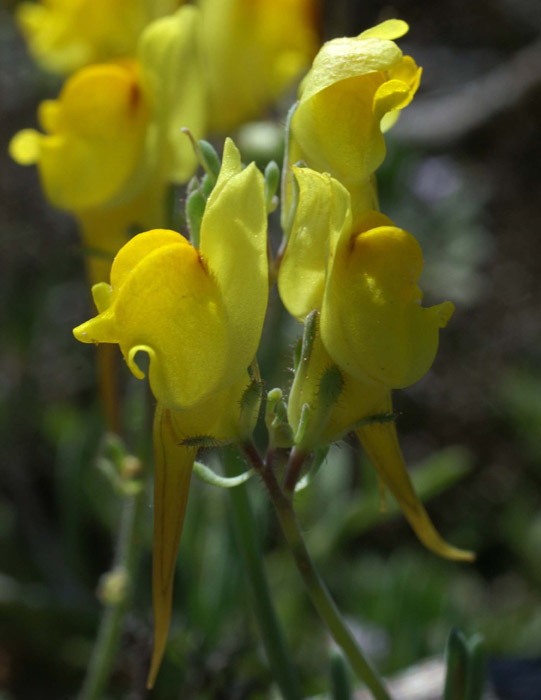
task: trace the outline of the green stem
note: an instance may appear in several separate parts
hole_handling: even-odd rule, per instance
[[[376,700],[392,700],[380,676],[367,659],[342,617],[324,583],[317,572],[308,552],[290,499],[283,493],[270,467],[264,465],[253,445],[245,445],[243,448],[249,460],[262,477],[275,509],[285,537],[307,590],[318,613],[327,626],[334,640],[341,648],[359,679],[365,683]]]
[[[292,662],[292,655],[287,647],[273,603],[265,570],[263,559],[257,537],[257,529],[245,486],[242,485],[229,491],[231,497],[233,518],[236,535],[241,551],[245,570],[250,588],[254,610],[273,676],[276,681],[285,700],[303,700],[296,672]],[[224,450],[224,464],[226,473],[231,477],[239,473],[239,460],[242,465],[243,461],[239,459],[239,453],[235,448],[229,447]]]
[[[131,597],[130,593],[136,576],[139,550],[135,534],[138,529],[138,524],[144,511],[145,489],[141,488],[136,494],[125,496],[121,517],[120,528],[114,565],[112,571],[124,577],[123,589],[118,596],[118,600],[112,600],[106,604],[100,624],[92,655],[78,700],[101,700],[104,696],[104,691],[116,653],[122,629],[122,623]]]

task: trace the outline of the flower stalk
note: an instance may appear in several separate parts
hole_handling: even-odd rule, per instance
[[[285,700],[301,700],[302,696],[296,672],[292,662],[291,652],[287,647],[273,603],[259,543],[256,525],[245,486],[230,489],[232,512],[236,539],[240,548],[246,576],[248,580],[255,615],[272,672],[275,679]],[[229,477],[233,478],[238,474],[239,456],[238,451],[231,446],[224,450],[224,466]]]
[[[392,700],[378,673],[368,660],[343,619],[335,603],[316,569],[307,549],[291,500],[281,489],[272,470],[272,465],[264,463],[253,443],[243,444],[243,450],[248,460],[262,478],[274,507],[288,546],[292,554],[307,591],[318,613],[330,632],[334,640],[342,650],[358,678],[365,683],[375,700]]]

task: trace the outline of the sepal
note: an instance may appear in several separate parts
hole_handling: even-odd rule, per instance
[[[277,387],[268,392],[267,397],[265,416],[265,421],[269,436],[269,450],[273,450],[277,448],[290,448],[294,443],[294,435],[288,421],[287,410],[287,406],[283,396],[282,390]]]

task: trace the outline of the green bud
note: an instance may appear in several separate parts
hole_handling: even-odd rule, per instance
[[[190,234],[190,239],[194,247],[199,247],[200,233],[201,224],[205,210],[206,204],[206,199],[199,189],[192,192],[188,197],[186,201],[186,217]]]
[[[198,177],[197,176],[193,176],[188,183],[186,190],[186,195],[188,196],[193,192],[199,189],[200,187],[200,181]]]
[[[217,153],[213,146],[207,141],[203,140],[199,140],[199,146],[202,157],[202,164],[205,171],[211,180],[213,178],[213,186],[216,182],[221,168],[221,162]]]
[[[275,410],[278,404],[283,398],[283,391],[279,388],[274,388],[267,393],[266,401],[265,418],[266,422],[268,419],[272,420],[275,414]]]
[[[267,395],[265,415],[265,421],[269,435],[269,442],[271,449],[292,447],[294,440],[293,432],[288,422],[287,407],[282,390],[278,388],[273,388]]]
[[[215,183],[211,177],[207,174],[205,174],[202,180],[201,185],[201,191],[205,198],[208,199],[214,187]]]
[[[251,438],[257,422],[263,391],[263,386],[260,381],[253,379],[244,392],[241,400],[240,423],[240,435],[242,440],[251,440]]]
[[[278,198],[276,195],[280,180],[280,171],[278,166],[275,161],[270,161],[267,165],[264,172],[265,182],[265,194],[267,213],[270,213],[275,210],[278,204]]]
[[[196,141],[191,131],[186,127],[182,127],[181,132],[185,134],[190,139],[194,153],[198,161],[211,181],[211,189],[215,185],[221,166],[220,160],[214,148],[209,142],[202,140]]]
[[[282,399],[276,404],[275,419],[273,420],[283,423],[288,423],[288,418],[287,405],[284,399]]]
[[[129,577],[127,571],[123,568],[116,568],[102,576],[99,581],[97,594],[100,601],[103,605],[112,606],[116,606],[120,605],[125,601],[129,588]]]

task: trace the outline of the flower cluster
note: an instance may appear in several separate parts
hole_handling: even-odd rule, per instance
[[[422,543],[446,558],[470,560],[472,555],[447,545],[436,532],[411,485],[392,420],[366,423],[366,417],[392,412],[391,390],[409,386],[423,377],[431,366],[437,352],[439,329],[446,325],[455,308],[449,301],[430,308],[421,307],[422,293],[417,284],[423,265],[421,248],[415,238],[378,211],[374,175],[386,154],[382,132],[396,121],[400,110],[411,101],[420,80],[420,70],[410,56],[404,56],[394,41],[409,29],[403,21],[389,20],[353,38],[332,40],[323,46],[301,86],[298,103],[291,117],[288,164],[301,158],[309,167],[292,167],[286,194],[295,210],[277,281],[282,299],[289,312],[304,323],[313,310],[318,313],[317,330],[307,357],[302,381],[295,380],[289,402],[289,421],[298,427],[305,404],[317,414],[321,379],[332,366],[339,368],[342,388],[319,439],[329,442],[354,429],[376,469],[383,485],[393,493]]]
[[[27,128],[15,136],[10,145],[11,156],[22,165],[37,164],[45,194],[52,204],[76,216],[88,257],[89,277],[93,283],[107,280],[112,257],[128,239],[128,232],[166,225],[166,196],[169,183],[186,183],[197,166],[191,144],[180,128],[188,128],[196,139],[208,132],[231,129],[259,115],[307,66],[317,47],[314,0],[282,0],[272,3],[267,0],[201,0],[197,6],[186,5],[172,12],[180,0],[114,0],[45,0],[41,3],[23,2],[19,9],[19,21],[35,57],[46,67],[71,74],[57,99],[42,102],[37,116],[43,133]]]
[[[268,290],[267,243],[267,219],[263,177],[253,164],[243,170],[239,153],[232,141],[227,139],[221,169],[215,186],[209,197],[201,224],[199,247],[194,247],[180,233],[159,229],[137,235],[120,250],[111,268],[111,284],[101,283],[94,286],[93,292],[99,315],[74,330],[75,338],[86,343],[118,343],[129,367],[137,378],[145,377],[137,363],[139,353],[148,354],[150,386],[158,402],[154,430],[155,458],[154,604],[155,618],[155,645],[150,677],[153,682],[164,649],[170,617],[174,567],[183,520],[190,478],[198,446],[189,445],[190,439],[209,435],[214,441],[231,441],[240,437],[240,409],[243,395],[251,383],[248,370],[257,350],[267,305]]]
[[[313,3],[308,0],[201,0],[198,7],[186,5],[169,15],[170,3],[155,3],[151,16],[164,15],[143,28],[147,3],[117,3],[105,4],[98,32],[90,17],[103,3],[77,0],[66,13],[62,1],[22,6],[20,15],[36,55],[62,70],[115,56],[114,62],[85,66],[68,79],[58,99],[41,104],[39,116],[43,134],[30,129],[17,134],[10,147],[18,162],[38,164],[45,192],[53,203],[78,215],[86,245],[116,255],[107,281],[108,265],[93,257],[90,270],[98,316],[75,328],[75,337],[82,342],[118,344],[129,370],[141,380],[141,357],[147,355],[150,386],[157,402],[154,426],[155,465],[153,582],[155,635],[149,682],[154,683],[165,647],[171,611],[174,567],[193,467],[199,445],[251,441],[262,391],[255,361],[268,301],[269,280],[276,276],[283,305],[304,327],[304,337],[286,407],[281,397],[267,411],[271,445],[291,455],[283,493],[290,498],[300,475],[293,468],[315,451],[355,431],[377,472],[383,488],[391,491],[420,540],[433,551],[450,559],[469,560],[473,555],[448,545],[438,534],[413,489],[399,445],[392,409],[391,390],[410,386],[425,375],[435,359],[440,332],[454,312],[450,301],[424,308],[418,282],[424,262],[418,241],[379,211],[374,175],[385,156],[384,134],[415,95],[422,71],[394,42],[408,30],[406,23],[391,19],[353,38],[334,39],[322,47],[303,81],[288,123],[281,199],[284,240],[276,259],[268,259],[267,214],[276,205],[277,167],[269,165],[264,177],[253,163],[244,168],[234,141],[226,140],[221,165],[213,150],[198,155],[208,173],[189,185],[186,211],[192,240],[165,227],[163,200],[169,182],[185,182],[195,169],[197,154],[179,128],[186,125],[197,138],[209,129],[225,131],[254,116],[296,76],[314,51]],[[129,31],[116,42],[116,28],[130,16]],[[151,229],[126,241],[129,226]],[[52,26],[44,40],[38,14]]]

